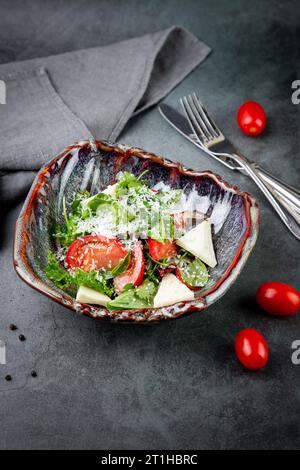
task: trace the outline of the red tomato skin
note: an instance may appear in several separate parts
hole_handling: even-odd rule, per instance
[[[265,339],[261,334],[261,333],[254,329],[245,329],[240,331],[237,335],[235,339],[235,352],[237,357],[244,367],[250,370],[257,370],[265,367],[268,361],[269,357],[269,349],[267,343]]]
[[[254,136],[261,134],[264,130],[266,126],[267,121],[267,117],[265,111],[262,106],[258,103],[254,101],[248,101],[241,105],[238,111],[237,115],[237,119],[238,125],[244,134]]]
[[[76,255],[78,251],[82,245],[82,242],[78,239],[77,239],[73,241],[69,247],[66,254],[65,263],[68,269],[73,269],[71,268],[75,267],[76,261]]]
[[[176,255],[177,251],[177,245],[173,242],[168,242],[162,243],[150,238],[149,238],[147,242],[149,250],[149,252],[151,256],[154,260],[158,261],[162,259],[171,257]]]
[[[120,260],[126,256],[127,251],[121,242],[115,238],[110,238],[100,235],[85,235],[73,241],[67,252],[65,262],[67,269],[74,269],[79,268],[89,272],[93,267],[92,262],[93,258],[95,261],[95,269],[110,269],[117,265]]]
[[[258,304],[262,309],[271,314],[277,316],[290,316],[295,315],[300,308],[300,294],[290,285],[278,282],[266,282],[259,287],[256,294],[256,300]]]
[[[136,241],[133,248],[133,252],[131,262],[128,270],[118,276],[114,278],[114,285],[117,292],[120,293],[122,292],[126,284],[132,283],[135,287],[142,283],[144,276],[145,264],[142,244],[138,241]]]

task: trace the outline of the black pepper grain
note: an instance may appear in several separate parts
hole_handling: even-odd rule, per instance
[[[12,331],[17,330],[17,326],[14,324],[10,324],[9,327],[10,330]]]
[[[36,376],[37,378],[37,373],[34,369],[31,373],[31,376],[35,378]]]
[[[24,335],[22,334],[19,335],[19,340],[21,341],[25,341],[26,339]]]
[[[5,376],[5,380],[7,381],[11,381],[12,379],[11,374],[10,376],[9,374]]]

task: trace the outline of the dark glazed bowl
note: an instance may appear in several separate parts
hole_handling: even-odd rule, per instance
[[[259,209],[255,200],[252,196],[230,185],[220,177],[208,171],[195,172],[157,156],[146,152],[141,149],[99,141],[84,141],[69,147],[41,169],[32,186],[16,224],[14,247],[14,265],[17,273],[27,284],[72,310],[94,318],[121,321],[145,322],[166,319],[173,319],[194,311],[201,311],[220,298],[231,286],[241,271],[257,239],[259,224]],[[175,188],[182,188],[188,194],[194,187],[203,199],[204,211],[212,217],[217,232],[214,236],[214,243],[218,264],[214,269],[210,270],[210,281],[204,288],[196,292],[195,301],[181,302],[168,307],[139,310],[109,311],[104,308],[76,302],[74,293],[68,294],[57,288],[53,284],[44,274],[48,250],[55,249],[54,242],[50,234],[53,222],[63,222],[62,207],[63,196],[69,205],[72,200],[74,191],[87,190],[94,194],[114,183],[117,173],[123,169],[138,175],[146,169],[150,170],[145,176],[153,185],[161,180]]]

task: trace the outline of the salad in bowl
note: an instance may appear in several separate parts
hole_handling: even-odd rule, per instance
[[[16,224],[14,244],[14,266],[18,275],[33,288],[74,311],[98,319],[139,323],[174,319],[193,312],[204,310],[226,293],[241,271],[257,239],[259,224],[259,209],[255,200],[250,194],[241,191],[210,171],[197,172],[138,148],[94,140],[79,142],[69,147],[41,168],[30,190]]]
[[[127,171],[118,173],[116,183],[108,186],[102,191],[92,196],[87,191],[75,192],[69,213],[64,200],[64,223],[54,227],[52,234],[56,242],[57,252],[49,251],[45,272],[48,277],[58,288],[67,289],[75,286],[77,290],[76,301],[103,306],[110,310],[142,309],[164,307],[179,302],[194,300],[195,292],[205,286],[209,279],[209,270],[217,265],[217,261],[212,238],[212,226],[210,218],[196,209],[198,196],[196,192],[186,195],[182,189],[174,189],[163,183],[149,185],[144,178],[148,170],[137,176]]]

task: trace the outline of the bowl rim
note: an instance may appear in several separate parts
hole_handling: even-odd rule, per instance
[[[140,323],[177,318],[190,313],[203,310],[223,296],[235,280],[245,264],[256,242],[258,236],[260,220],[260,210],[254,197],[247,192],[243,192],[236,186],[230,184],[220,176],[210,171],[195,171],[186,167],[180,163],[174,162],[138,147],[132,147],[118,143],[111,143],[107,141],[95,140],[84,140],[67,147],[54,158],[42,166],[32,184],[15,225],[13,248],[13,262],[14,268],[19,277],[32,288],[70,309],[76,312],[98,319],[126,322],[136,322]],[[177,303],[167,307],[138,310],[110,311],[102,307],[98,307],[77,302],[74,298],[60,289],[52,287],[44,282],[32,269],[26,254],[26,244],[29,240],[26,235],[25,227],[32,211],[33,206],[40,189],[47,184],[47,175],[52,167],[59,161],[69,155],[71,159],[74,151],[87,147],[92,151],[101,151],[116,152],[125,158],[131,156],[153,161],[165,167],[177,169],[180,174],[184,175],[200,177],[206,176],[214,181],[218,185],[224,189],[240,196],[244,199],[244,203],[247,226],[245,232],[234,257],[223,275],[213,287],[203,297],[197,296],[194,300]]]

